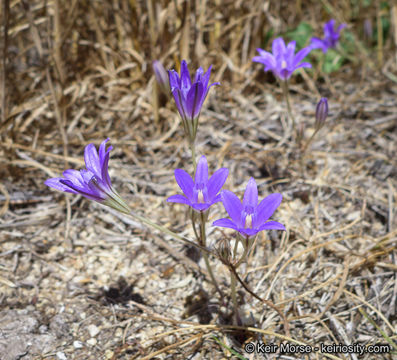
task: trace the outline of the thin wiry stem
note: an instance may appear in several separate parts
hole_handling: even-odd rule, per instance
[[[281,82],[283,91],[284,98],[287,106],[287,109],[288,115],[291,120],[293,128],[293,133],[295,134],[296,123],[295,118],[292,112],[292,109],[290,101],[288,85],[288,80],[285,80]]]
[[[215,277],[213,272],[209,261],[208,254],[205,252],[202,253],[207,269],[207,270],[216,289],[219,293],[221,297],[222,299],[223,297],[223,293],[218,284]],[[205,216],[203,212],[200,212],[200,235],[201,235],[199,240],[201,246],[206,247],[206,233],[205,228],[206,220]]]

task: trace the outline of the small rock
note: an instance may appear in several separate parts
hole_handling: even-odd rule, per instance
[[[105,353],[105,358],[108,360],[108,359],[112,359],[114,356],[114,352],[112,350],[108,349],[107,349]]]
[[[95,325],[92,324],[88,326],[88,331],[91,337],[94,338],[100,331],[100,329]]]
[[[74,348],[78,349],[83,347],[83,343],[80,341],[74,341],[73,344]]]
[[[98,343],[97,342],[96,338],[89,338],[91,339],[87,340],[87,344],[93,346],[94,346]]]
[[[67,359],[66,355],[62,352],[57,352],[56,355],[59,360],[67,360]]]

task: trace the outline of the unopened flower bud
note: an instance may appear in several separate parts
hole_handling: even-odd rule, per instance
[[[321,98],[321,99],[317,105],[316,110],[315,119],[316,117],[315,123],[315,127],[316,131],[320,130],[324,125],[327,117],[328,115],[328,103],[327,98]]]
[[[232,252],[231,250],[229,241],[225,239],[221,239],[216,249],[216,251],[218,255],[220,260],[225,264],[230,264],[232,259]]]
[[[168,74],[161,62],[157,60],[154,60],[152,64],[157,83],[158,83],[159,87],[164,94],[168,96],[170,95],[171,91],[170,89],[169,78]]]

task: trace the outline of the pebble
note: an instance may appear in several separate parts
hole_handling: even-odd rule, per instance
[[[93,338],[100,332],[100,329],[95,325],[92,324],[88,326],[88,331],[92,339]]]
[[[98,343],[97,342],[96,338],[89,338],[91,339],[87,340],[87,344],[93,346],[94,346]]]
[[[67,360],[67,359],[66,355],[62,352],[57,352],[56,355],[59,360]]]
[[[83,343],[80,341],[74,341],[73,344],[74,348],[78,349],[83,347]]]
[[[112,359],[114,356],[114,352],[112,351],[113,350],[107,349],[105,353],[105,358],[108,359]]]

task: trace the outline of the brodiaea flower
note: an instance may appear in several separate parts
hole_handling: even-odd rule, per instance
[[[121,212],[129,213],[129,207],[121,198],[113,188],[111,182],[108,171],[109,154],[112,148],[111,146],[106,149],[106,144],[109,139],[105,139],[101,144],[99,148],[99,154],[93,144],[86,145],[84,156],[86,168],[79,171],[72,169],[65,170],[62,177],[49,179],[45,181],[46,185],[55,189],[65,192],[82,195],[89,199],[111,207]]]
[[[332,19],[324,25],[324,38],[322,39],[314,37],[311,39],[311,43],[310,48],[314,49],[320,48],[325,54],[329,48],[335,48],[339,40],[341,30],[346,27],[346,24],[341,24],[335,31],[334,29],[335,25],[335,21],[336,20]]]
[[[271,53],[259,48],[257,50],[260,55],[253,58],[253,61],[261,63],[265,65],[264,71],[272,71],[274,75],[283,80],[287,80],[296,69],[303,67],[311,67],[311,64],[307,62],[300,63],[309,53],[312,49],[309,47],[303,48],[295,54],[296,41],[291,41],[286,47],[284,40],[281,38],[276,38],[272,44],[272,53]]]
[[[210,88],[214,85],[218,85],[218,82],[208,85],[211,72],[211,65],[205,74],[201,66],[196,72],[193,83],[192,83],[186,61],[184,59],[181,64],[181,72],[180,77],[175,70],[169,70],[169,79],[172,93],[175,99],[176,105],[184,123],[185,129],[189,134],[192,140],[194,139],[197,130],[198,118],[201,108]]]
[[[247,184],[242,204],[239,199],[233,192],[225,190],[221,191],[221,196],[223,204],[231,219],[224,218],[217,220],[213,223],[213,226],[217,226],[235,229],[243,235],[248,237],[256,235],[259,231],[272,229],[279,230],[285,230],[285,227],[281,223],[274,221],[268,221],[269,219],[280,204],[282,200],[282,195],[277,193],[269,195],[258,204],[258,192],[256,182],[252,177]]]
[[[172,202],[186,204],[199,211],[206,211],[211,205],[222,200],[218,193],[226,181],[228,174],[228,169],[224,168],[218,169],[208,180],[208,164],[205,156],[201,156],[197,165],[195,181],[193,181],[189,174],[185,171],[181,169],[175,169],[175,178],[184,195],[173,195],[167,199],[168,202]]]

